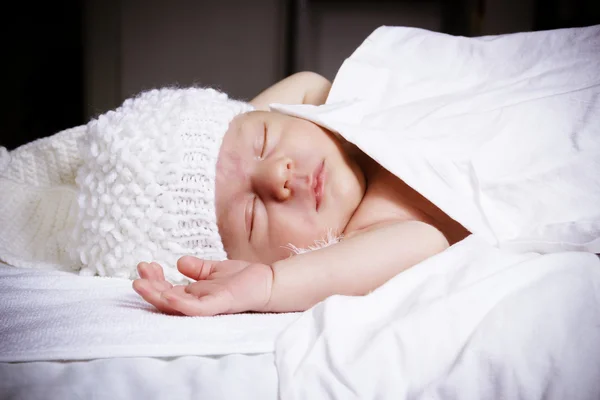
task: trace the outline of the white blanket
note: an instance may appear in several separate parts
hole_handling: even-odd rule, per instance
[[[591,253],[512,254],[498,250],[476,236],[472,236],[448,250],[399,275],[378,290],[363,298],[335,296],[316,306],[285,331],[277,343],[276,362],[283,399],[574,399],[598,400],[600,396],[600,260]]]
[[[83,277],[72,273],[37,269],[17,269],[0,263],[0,362],[63,360],[82,360],[119,357],[166,357],[186,355],[221,355],[237,353],[248,354],[272,352],[277,335],[290,323],[297,319],[299,314],[242,314],[207,318],[170,316],[159,313],[150,305],[142,300],[131,288],[131,281],[117,278]]]
[[[334,296],[313,308],[282,334],[276,346],[276,360],[283,399],[499,399],[600,399],[600,262],[594,253],[600,252],[600,26],[593,27],[476,38],[455,37],[420,29],[386,26],[375,31],[341,66],[325,106],[272,104],[275,110],[316,122],[349,140],[474,233],[470,238],[401,274],[366,298]]]
[[[274,109],[311,120],[333,130],[357,146],[472,232],[479,234],[489,242],[510,250],[548,252],[564,250],[581,250],[600,253],[600,28],[594,27],[517,34],[479,38],[456,37],[414,28],[383,27],[373,32],[342,66],[335,79],[326,105],[271,105]]]

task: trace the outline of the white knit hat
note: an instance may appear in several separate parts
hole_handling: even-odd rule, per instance
[[[127,100],[116,110],[107,112],[87,124],[85,133],[78,138],[79,161],[76,171],[75,188],[76,206],[68,213],[71,217],[52,222],[54,226],[60,226],[61,245],[68,250],[71,266],[81,270],[81,274],[133,278],[137,276],[135,268],[139,261],[157,261],[163,265],[167,279],[174,283],[187,280],[176,270],[176,261],[180,256],[189,254],[208,259],[221,260],[227,257],[217,228],[214,196],[216,163],[223,137],[231,121],[235,116],[253,109],[249,104],[230,99],[225,94],[212,89],[192,88],[181,89],[165,88],[145,92]],[[41,261],[49,255],[41,250],[36,260]],[[64,265],[65,258],[50,260]],[[70,240],[63,239],[67,233]]]

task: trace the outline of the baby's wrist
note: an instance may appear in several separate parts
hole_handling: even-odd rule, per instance
[[[272,295],[273,291],[274,279],[275,274],[272,266],[267,264],[256,264],[259,268],[263,275],[264,289],[264,293],[260,296],[261,300],[257,306],[253,311],[258,312],[271,312],[271,307]]]
[[[265,301],[263,305],[260,310],[255,310],[261,312],[274,312],[274,303],[273,290],[275,283],[275,272],[273,266],[269,264],[261,264],[267,268],[264,269],[265,275]]]

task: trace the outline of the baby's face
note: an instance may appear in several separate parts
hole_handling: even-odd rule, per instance
[[[365,191],[365,178],[357,163],[346,155],[339,140],[322,128],[308,121],[273,112],[254,111],[237,117],[231,123],[223,141],[217,165],[216,188],[216,211],[220,234],[229,258],[268,263],[287,257],[292,253],[286,246],[290,244],[302,248],[314,244],[315,240],[323,239],[330,228],[336,233],[342,233],[362,199]]]

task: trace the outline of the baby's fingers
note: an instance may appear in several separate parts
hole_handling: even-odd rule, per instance
[[[154,276],[157,280],[166,281],[164,274],[163,268],[156,262],[151,262],[150,264],[154,271]]]
[[[190,256],[182,256],[177,262],[177,267],[180,272],[190,278],[196,280],[203,280],[207,278],[211,273],[215,265],[219,263],[218,261],[213,261],[200,259],[196,257]]]
[[[145,279],[156,281],[165,281],[164,273],[162,267],[158,263],[154,262],[148,263],[142,262],[138,264],[137,268],[140,278]]]
[[[163,313],[172,314],[181,314],[180,312],[170,306],[167,300],[161,295],[164,291],[171,290],[172,286],[165,281],[155,281],[144,279],[136,279],[132,285],[134,290],[146,301],[151,304]]]
[[[182,291],[169,290],[162,294],[171,308],[189,316],[213,316],[230,312],[231,306],[231,298],[223,291],[209,291],[199,297],[195,295]]]

